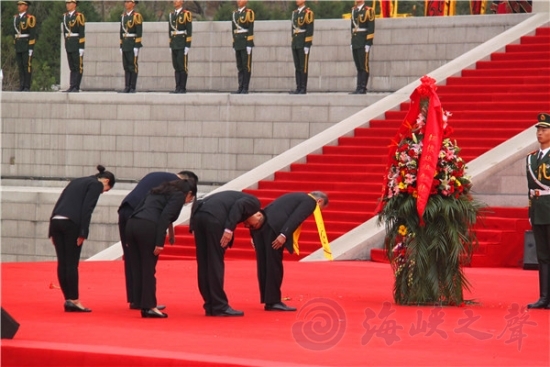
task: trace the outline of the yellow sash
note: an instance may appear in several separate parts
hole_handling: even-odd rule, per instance
[[[320,240],[322,245],[325,257],[329,260],[333,260],[332,254],[329,242],[327,236],[322,215],[321,210],[317,204],[314,212],[313,212],[319,235]],[[296,255],[299,255],[299,248],[298,241],[301,231],[302,224],[293,232],[293,248]]]

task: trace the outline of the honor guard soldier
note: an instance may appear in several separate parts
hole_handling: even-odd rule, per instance
[[[527,306],[529,309],[550,309],[550,158],[549,154],[550,148],[550,114],[541,112],[538,116],[538,121],[535,126],[537,130],[536,133],[540,148],[528,155],[526,163],[529,194],[529,217],[535,241],[538,264],[539,264],[539,285],[540,297],[538,301]]]
[[[176,86],[175,90],[169,93],[186,93],[186,85],[188,77],[188,53],[191,46],[192,36],[192,15],[189,11],[182,9],[184,1],[182,0],[174,0],[174,6],[175,10],[169,14],[169,41],[172,57],[172,62],[175,72],[175,78]]]
[[[142,46],[142,30],[143,20],[142,15],[134,11],[135,5],[139,3],[139,1],[127,0],[124,3],[125,10],[121,17],[120,38],[120,51],[122,56],[123,66],[125,73],[125,88],[122,93],[135,93],[138,74],[138,61],[139,51]]]
[[[254,18],[255,18],[253,10],[246,7],[248,0],[238,0],[237,5],[238,9],[232,13],[232,19],[233,47],[235,51],[237,70],[238,68],[238,89],[234,94],[247,94],[249,89],[249,85],[251,74],[252,48],[254,47]]]
[[[292,94],[307,94],[308,65],[310,48],[312,44],[314,28],[314,15],[313,11],[305,6],[305,0],[297,0],[296,4],[298,8],[293,11],[291,20],[292,24],[292,41],[291,46],[295,68],[296,90],[289,92]]]
[[[65,0],[67,12],[63,16],[63,33],[65,40],[65,46],[70,73],[70,87],[64,92],[79,92],[83,71],[83,60],[85,44],[85,15],[75,10],[79,2],[75,0]]]
[[[31,86],[32,64],[32,59],[33,51],[36,39],[36,18],[27,12],[28,8],[31,4],[31,1],[18,1],[18,14],[14,16],[14,20],[13,25],[15,33],[14,34],[14,40],[16,60],[18,66],[20,83],[19,91],[30,91]]]
[[[365,5],[363,0],[356,0],[355,5],[352,9],[351,20],[351,46],[353,58],[357,71],[357,81],[356,90],[350,94],[366,94],[369,75],[369,52],[373,43],[375,24],[375,16],[374,9]]]

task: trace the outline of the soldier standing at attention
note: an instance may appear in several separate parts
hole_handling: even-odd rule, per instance
[[[20,84],[19,91],[30,91],[31,86],[32,62],[33,49],[36,41],[36,18],[27,12],[28,8],[31,4],[31,1],[17,1],[18,13],[14,17],[13,27],[15,32],[14,36],[15,54],[19,72]]]
[[[314,28],[314,14],[310,9],[305,6],[305,0],[297,0],[296,4],[298,8],[292,12],[292,41],[291,46],[295,68],[296,90],[290,92],[290,94],[307,94],[308,63],[309,59],[309,54],[312,43]]]
[[[188,75],[188,53],[191,46],[192,36],[192,15],[189,11],[182,9],[184,1],[182,0],[173,1],[175,11],[169,14],[169,42],[172,55],[172,62],[175,72],[175,78],[176,86],[175,90],[169,93],[186,93],[186,86]]]
[[[528,155],[526,163],[527,173],[527,180],[529,192],[529,217],[535,241],[536,250],[539,267],[539,285],[540,297],[538,301],[527,305],[528,309],[550,309],[550,157],[549,153],[550,149],[550,114],[544,113],[538,114],[538,121],[535,126],[537,130],[536,135],[540,145],[539,149]]]
[[[83,71],[83,60],[85,44],[85,19],[84,14],[77,12],[76,8],[79,2],[75,0],[65,0],[67,12],[63,16],[63,32],[65,40],[65,45],[70,73],[70,88],[64,92],[79,92]]]
[[[122,56],[123,66],[125,73],[125,89],[121,92],[126,93],[135,93],[138,74],[138,61],[139,51],[142,46],[142,28],[143,20],[142,15],[134,11],[135,5],[139,3],[139,1],[131,0],[126,0],[124,3],[125,10],[121,17],[120,38],[120,51]]]
[[[369,75],[369,52],[373,43],[375,24],[375,14],[373,8],[369,7],[364,4],[364,0],[356,0],[355,5],[352,9],[351,24],[351,46],[353,58],[357,71],[357,83],[356,90],[350,94],[366,94]]]
[[[238,68],[238,89],[234,94],[247,94],[249,89],[249,85],[251,74],[252,49],[254,46],[254,14],[253,10],[246,7],[248,0],[238,0],[237,5],[238,9],[232,13],[233,47],[235,51],[237,70]]]

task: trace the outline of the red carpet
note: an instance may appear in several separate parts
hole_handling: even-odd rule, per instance
[[[491,54],[491,61],[478,61],[475,69],[462,71],[462,76],[448,78],[444,86],[437,87],[443,108],[454,114],[448,121],[454,129],[453,137],[462,149],[461,156],[468,162],[533,125],[539,112],[550,110],[550,27],[536,29],[536,35],[521,37],[521,43],[506,46],[506,52]],[[308,155],[306,163],[292,164],[289,172],[276,172],[273,181],[260,181],[257,190],[244,190],[259,197],[264,205],[281,195],[290,191],[302,191],[323,190],[329,194],[330,205],[323,213],[327,233],[330,241],[335,239],[373,217],[377,201],[380,197],[382,178],[387,160],[387,148],[408,110],[408,103],[403,103],[399,111],[387,111],[384,119],[370,120],[369,127],[355,129],[355,136],[338,138],[338,145],[324,147],[322,153]],[[502,208],[489,208],[496,213],[488,215],[485,226],[476,226],[481,244],[470,266],[492,266],[496,267],[521,266],[523,255],[523,234],[528,227],[525,208],[503,212]],[[161,258],[166,259],[186,259],[194,254],[194,242],[185,225],[177,228],[177,245],[166,249]],[[302,233],[301,255],[291,258],[297,260],[320,248],[318,236],[311,217]],[[236,247],[241,250],[230,252],[232,258],[253,259],[254,253],[249,244],[249,237],[244,229],[240,229],[236,235]],[[509,226],[501,227],[502,217]]]
[[[246,311],[243,318],[213,318],[204,316],[196,284],[195,263],[191,261],[160,261],[157,268],[159,302],[167,305],[168,320],[141,319],[138,311],[128,310],[123,293],[123,267],[120,261],[107,262],[82,262],[80,268],[82,302],[94,311],[88,315],[63,313],[61,290],[48,287],[55,278],[55,263],[2,263],[2,306],[22,325],[13,340],[2,339],[2,366],[276,366],[460,366],[546,366],[550,365],[549,344],[550,310],[514,311],[537,297],[537,272],[517,269],[467,268],[466,273],[473,289],[466,297],[479,303],[473,306],[445,308],[397,306],[392,303],[392,275],[388,265],[369,262],[334,262],[310,263],[286,262],[283,295],[290,298],[286,303],[299,308],[295,313],[264,312],[258,300],[254,261],[226,261],[226,291],[233,307]],[[317,322],[312,329],[307,322]]]

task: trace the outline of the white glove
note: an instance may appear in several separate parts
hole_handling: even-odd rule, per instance
[[[184,51],[184,55],[187,55],[189,51],[189,47],[185,47]]]
[[[123,52],[121,48],[119,49],[121,56]]]
[[[304,52],[307,56],[309,53],[309,47],[305,47],[304,50]]]
[[[79,56],[81,57],[85,56],[84,55],[85,50],[83,49],[79,49]]]
[[[253,47],[248,47],[250,46],[246,47],[247,53],[249,56],[251,54],[252,48]]]
[[[137,57],[138,57],[139,53],[139,48],[135,48],[133,49],[134,53],[134,56]]]
[[[28,50],[28,54],[31,58],[33,54],[33,50]]]
[[[353,45],[350,44],[350,50],[353,50]]]
[[[370,49],[370,46],[369,45],[365,45],[365,53],[368,53]]]

